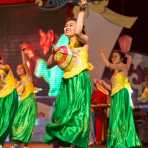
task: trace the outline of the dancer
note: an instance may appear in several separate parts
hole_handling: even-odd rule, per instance
[[[131,56],[127,54],[126,55],[119,51],[114,50],[111,56],[111,62],[109,62],[107,58],[103,49],[100,49],[100,54],[106,66],[112,69],[113,70],[113,74],[111,80],[112,86],[107,88],[111,88],[111,104],[109,120],[108,138],[107,141],[107,148],[123,148],[136,147],[140,147],[141,143],[136,131],[134,123],[133,114],[132,104],[131,95],[132,90],[128,81],[127,73],[132,61]]]
[[[24,54],[22,50],[22,60],[23,64],[18,65],[16,70],[18,77],[19,75],[19,79],[17,82],[17,90],[19,97],[19,104],[13,124],[12,129],[13,129],[12,134],[12,139],[14,142],[15,143],[13,147],[17,146],[17,144],[23,143],[26,148],[31,138],[33,130],[35,125],[35,121],[37,116],[37,105],[36,103],[34,91],[35,91],[35,87],[33,86],[32,77],[26,63],[26,59]]]
[[[67,20],[64,29],[64,33],[69,39],[68,48],[72,51],[73,55],[72,59],[69,65],[63,68],[64,72],[64,77],[61,85],[59,94],[56,99],[54,113],[53,111],[52,119],[46,127],[46,132],[45,139],[46,143],[50,143],[57,140],[58,141],[65,146],[72,145],[83,148],[88,148],[89,132],[89,125],[90,111],[91,89],[91,81],[88,72],[92,67],[88,62],[88,39],[87,35],[82,33],[84,18],[85,10],[87,5],[85,0],[80,0],[80,11],[77,20],[71,18],[71,19]]]
[[[5,141],[8,135],[11,136],[12,126],[13,121],[17,107],[18,103],[18,96],[16,90],[15,79],[13,75],[12,71],[9,65],[5,64],[2,56],[0,54],[0,148],[2,148]]]

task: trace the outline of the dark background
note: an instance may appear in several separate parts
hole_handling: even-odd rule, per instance
[[[148,9],[147,0],[114,0],[110,0],[109,6],[108,7],[115,11],[128,16],[138,16],[138,19],[131,29],[123,29],[122,33],[126,33],[132,36],[133,37],[133,41],[132,50],[134,52],[143,53],[147,55],[148,55],[147,44],[148,46],[148,21],[147,17]]]

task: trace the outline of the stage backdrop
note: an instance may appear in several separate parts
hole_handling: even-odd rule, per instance
[[[65,19],[66,11],[67,11],[65,7],[56,11],[47,12],[37,8],[37,7],[27,4],[26,5],[10,6],[0,6],[0,53],[2,53],[6,61],[6,63],[10,64],[13,70],[16,77],[15,69],[17,64],[21,63],[19,44],[22,41],[28,41],[32,43],[37,50],[37,54],[40,54],[40,50],[38,33],[38,29],[41,28],[46,31],[51,27],[57,34],[61,34],[63,32],[63,28]],[[100,59],[98,51],[99,48],[106,48],[108,52],[108,57],[110,53],[122,29],[122,28],[111,23],[106,20],[100,15],[90,11],[90,15],[86,20],[86,32],[88,33],[90,40],[89,45],[90,43],[89,55],[90,53],[90,62],[94,65],[94,69],[91,73],[93,77],[100,78],[104,70],[104,66]],[[38,109],[38,119],[36,123],[36,126],[32,140],[33,141],[42,141],[42,137],[44,133],[44,128],[45,124],[49,121],[52,111],[52,105],[50,105],[49,97],[47,95],[48,86],[43,80],[34,78],[34,82],[37,87],[42,87],[43,91],[38,94],[37,93]]]
[[[28,41],[32,43],[37,50],[39,52],[36,54],[40,54],[39,38],[38,33],[38,29],[41,28],[46,31],[50,28],[51,28],[56,31],[57,34],[61,34],[63,32],[63,28],[65,19],[66,9],[64,8],[57,11],[50,12],[46,12],[34,6],[30,5],[26,4],[28,5],[8,6],[0,6],[0,52],[3,56],[6,62],[6,63],[10,64],[13,69],[13,71],[16,77],[16,65],[21,63],[19,44],[22,41]],[[50,100],[47,95],[48,85],[41,79],[35,79],[34,77],[34,82],[37,87],[39,87],[43,88],[43,92],[42,90],[38,95],[37,93],[38,111],[38,118],[36,122],[36,127],[33,134],[32,141],[43,141],[44,128],[46,123],[50,118],[52,111],[52,105],[50,105]]]
[[[101,15],[94,12],[90,10],[89,13],[88,17],[87,17],[85,22],[86,28],[87,33],[89,37],[89,45],[90,43],[89,54],[90,62],[92,62],[94,66],[94,70],[91,73],[93,78],[101,78],[102,75],[104,71],[105,66],[101,59],[99,52],[99,49],[102,48],[106,49],[108,58],[119,36],[122,29],[122,27],[116,25],[110,22],[101,16]]]

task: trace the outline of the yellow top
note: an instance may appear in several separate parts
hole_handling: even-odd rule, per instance
[[[10,67],[8,65],[4,65],[5,67],[4,69],[0,69],[0,97],[4,97],[10,94],[16,87],[16,82]]]
[[[145,87],[143,92],[141,96],[141,99],[144,100],[148,100],[148,87]]]
[[[30,76],[25,75],[27,76],[23,76],[19,82],[18,80],[17,87],[17,91],[21,100],[25,99],[26,98],[32,93],[34,93],[35,88],[34,87],[32,82],[29,77]]]
[[[124,88],[127,88],[128,90],[132,90],[130,84],[128,80],[128,77],[122,72],[118,72],[114,73],[114,74],[111,81],[112,81],[112,87],[111,96],[115,94],[119,91]]]
[[[72,59],[70,63],[64,70],[64,77],[65,79],[73,77],[77,75],[84,70],[92,70],[93,68],[92,64],[88,63],[88,50],[84,47],[79,47],[79,43],[78,41],[76,42],[72,42],[69,44],[69,48],[70,48],[73,54],[73,55]]]

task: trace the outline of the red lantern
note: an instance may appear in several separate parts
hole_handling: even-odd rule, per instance
[[[122,35],[119,39],[118,41],[119,43],[120,48],[123,53],[127,53],[130,49],[132,44],[132,37],[128,35]]]

